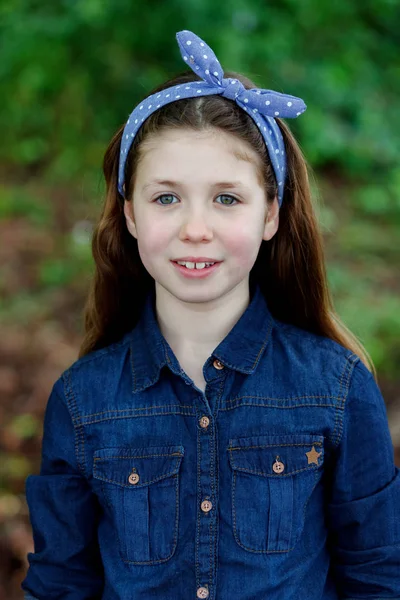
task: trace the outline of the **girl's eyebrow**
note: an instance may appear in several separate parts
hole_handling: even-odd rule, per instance
[[[242,188],[247,191],[249,191],[248,187],[243,184],[242,182],[238,181],[232,181],[228,182],[217,182],[209,186],[213,189],[222,188],[229,189],[238,188]],[[179,182],[177,182],[170,180],[155,180],[147,184],[142,187],[142,191],[145,191],[147,188],[158,185],[179,188],[184,187],[184,185]]]

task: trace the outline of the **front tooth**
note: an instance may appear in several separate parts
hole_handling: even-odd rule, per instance
[[[194,269],[195,267],[195,263],[191,262],[178,261],[176,262],[182,266],[186,266],[187,268]]]
[[[207,266],[205,265],[210,266],[215,263],[203,263],[205,262],[197,263],[191,262],[177,261],[178,264],[185,266],[190,269],[195,269],[193,268],[202,269],[206,267]]]
[[[188,265],[194,265],[194,263],[188,263],[184,261],[177,261],[178,264],[182,266],[188,267]],[[191,267],[189,268],[195,268],[193,267],[195,266]]]

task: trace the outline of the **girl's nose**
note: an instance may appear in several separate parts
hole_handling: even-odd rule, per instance
[[[181,235],[187,238],[196,239],[201,239],[205,238],[210,239],[213,235],[212,231],[212,227],[209,219],[203,214],[193,214],[186,216],[183,221],[181,227]]]

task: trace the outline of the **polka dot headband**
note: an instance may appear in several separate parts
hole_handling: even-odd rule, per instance
[[[166,104],[186,98],[211,95],[220,95],[237,103],[254,120],[263,136],[275,174],[278,187],[278,202],[281,207],[286,175],[286,156],[283,138],[278,125],[274,117],[287,118],[296,118],[306,110],[306,106],[302,99],[289,95],[266,89],[259,89],[255,88],[247,90],[240,81],[232,78],[224,78],[224,73],[220,64],[214,53],[208,45],[191,31],[184,30],[175,34],[182,57],[190,66],[195,73],[201,77],[203,81],[196,81],[170,87],[149,97],[132,111],[124,129],[121,145],[119,162],[118,185],[119,193],[124,197],[124,174],[126,159],[133,140],[141,125],[148,116]]]

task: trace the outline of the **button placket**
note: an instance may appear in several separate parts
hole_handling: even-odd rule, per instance
[[[210,501],[210,496],[204,496],[200,501],[200,512],[202,516],[197,516],[200,521],[196,530],[196,562],[198,566],[197,581],[197,598],[209,598],[210,590],[206,584],[201,585],[203,581],[210,580],[210,562],[214,555],[212,549],[217,543],[216,533],[217,513],[214,509],[214,502]],[[213,424],[213,417],[201,413],[198,417],[199,430],[198,431],[200,448],[198,456],[200,463],[198,473],[198,483],[199,489],[208,490],[216,503],[218,500],[216,496],[212,496],[217,486],[216,475],[216,459],[214,450],[216,446],[215,437],[216,433]],[[204,395],[203,399],[211,415],[214,402],[218,400],[218,392],[210,387]],[[219,372],[226,368],[216,357],[211,357],[207,362],[207,369],[210,370],[211,366]],[[210,373],[210,379],[217,381],[220,377],[216,377],[216,373]]]
[[[198,587],[196,593],[197,598],[209,598],[211,593],[208,585],[201,585],[203,581],[211,581],[210,568],[214,571],[216,566],[210,567],[214,554],[213,550],[217,543],[216,531],[217,513],[214,509],[214,502],[218,501],[217,497],[212,495],[217,487],[216,462],[215,449],[217,445],[215,439],[215,429],[213,425],[213,416],[199,413],[198,418],[198,435],[199,449],[198,458],[199,464],[197,481],[199,490],[210,491],[210,496],[206,495],[200,498],[199,504],[198,525],[196,529],[196,579]],[[212,413],[213,403],[218,401],[218,391],[208,387],[203,399],[207,407],[207,411]],[[206,366],[210,379],[217,380],[216,373],[210,372],[211,367],[219,371],[226,368],[216,357],[210,357]],[[213,496],[213,502],[209,498]]]

